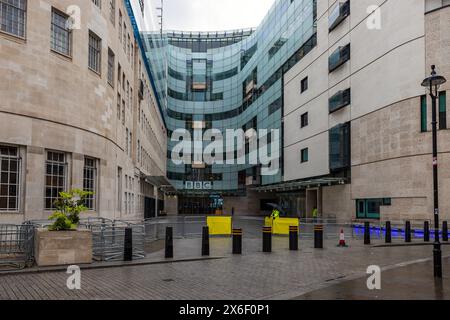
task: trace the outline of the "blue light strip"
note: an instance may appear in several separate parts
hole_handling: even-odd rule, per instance
[[[151,69],[148,63],[148,61],[144,53],[145,53],[144,47],[142,41],[133,11],[130,0],[124,0],[125,6],[129,15],[133,29],[134,36],[139,45],[140,50],[142,59],[143,59],[146,70],[149,77],[152,88],[156,97],[158,108],[160,111],[162,120],[166,130],[168,129],[167,124],[165,118],[165,114],[161,106],[160,99],[154,80],[154,78],[151,72]]]

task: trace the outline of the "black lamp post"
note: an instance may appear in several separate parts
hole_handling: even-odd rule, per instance
[[[434,274],[435,278],[442,278],[442,253],[439,233],[440,229],[439,214],[438,171],[438,162],[437,139],[437,101],[439,88],[442,84],[446,83],[446,79],[442,76],[437,75],[435,66],[433,64],[431,76],[427,78],[422,82],[422,86],[429,89],[432,102],[432,129],[433,151],[433,179],[434,201],[434,210],[435,238],[433,254],[434,256]]]

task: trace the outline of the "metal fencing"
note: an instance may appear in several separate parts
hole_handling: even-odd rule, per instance
[[[80,225],[92,231],[93,243],[93,258],[97,261],[124,261],[125,241],[125,230],[128,228],[132,229],[133,259],[142,259],[146,257],[145,246],[145,227],[143,223],[132,223],[123,221],[102,219],[81,220]]]
[[[177,239],[190,238],[194,238],[202,236],[202,229],[206,224],[206,216],[175,216],[173,217],[157,218],[145,220],[144,224],[145,226],[145,240],[148,242],[156,241],[165,239],[166,229],[168,227],[173,227],[173,237]]]
[[[0,265],[4,268],[12,267],[13,268],[23,268],[30,266],[34,263],[34,226],[29,224],[24,224],[22,225],[0,225]]]

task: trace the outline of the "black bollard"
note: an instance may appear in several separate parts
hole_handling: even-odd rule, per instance
[[[127,228],[125,229],[124,248],[124,261],[132,261],[133,259],[133,245],[132,236],[133,232],[132,228]]]
[[[165,257],[166,259],[170,259],[174,257],[173,237],[173,228],[171,227],[167,227],[166,230]]]
[[[205,226],[207,227],[203,227],[202,238],[202,256],[209,256],[210,254],[209,231],[209,227]]]
[[[430,225],[429,221],[425,221],[424,226],[424,241],[426,242],[430,242]]]
[[[272,227],[264,227],[263,230],[263,252],[266,253],[271,253],[272,251]]]
[[[410,221],[406,221],[405,228],[405,242],[407,243],[411,243],[412,239],[411,232],[411,225]]]
[[[237,255],[241,255],[242,253],[242,241],[243,233],[242,229],[233,229],[233,254]]]
[[[442,236],[442,240],[445,242],[448,242],[449,241],[448,230],[448,222],[446,221],[444,221],[443,224]]]
[[[297,226],[290,226],[289,229],[289,247],[290,251],[298,251],[298,243],[299,231]]]
[[[371,243],[371,236],[370,232],[371,232],[370,226],[370,222],[365,222],[364,233],[364,244],[366,245],[370,245]]]
[[[385,238],[385,242],[388,244],[392,243],[392,231],[391,222],[389,221],[386,222]]]
[[[323,244],[324,230],[323,225],[315,225],[314,228],[314,248],[317,249],[323,249]]]

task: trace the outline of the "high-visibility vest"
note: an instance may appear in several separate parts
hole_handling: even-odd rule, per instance
[[[318,216],[318,209],[314,209],[313,212],[313,218],[317,218]]]
[[[272,218],[277,219],[275,218],[279,218],[280,214],[281,213],[277,210],[273,210],[272,214]]]

